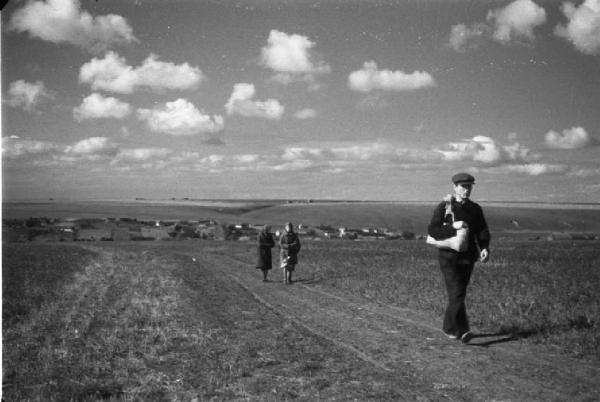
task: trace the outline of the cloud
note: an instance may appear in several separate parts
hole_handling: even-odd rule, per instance
[[[317,113],[314,109],[310,108],[306,108],[304,109],[298,110],[298,111],[294,113],[294,117],[301,120],[310,119],[317,117]]]
[[[578,168],[571,171],[570,175],[578,177],[584,177],[599,176],[600,178],[600,167],[596,168],[591,168],[581,167],[583,168]]]
[[[556,149],[571,149],[582,148],[597,142],[590,136],[584,128],[580,127],[572,127],[574,128],[562,130],[562,134],[552,130],[545,134],[545,142],[548,147]]]
[[[531,159],[535,159],[537,155],[531,155],[528,148],[517,143],[510,144],[504,146],[499,144],[491,138],[486,136],[476,136],[471,139],[467,139],[457,142],[448,143],[445,147],[436,150],[448,161],[467,161],[478,162],[484,164],[495,164],[508,161],[525,161]]]
[[[449,46],[457,52],[463,53],[470,49],[478,48],[484,40],[493,40],[505,45],[513,43],[519,43],[530,42],[535,40],[534,30],[545,23],[547,19],[546,11],[531,0],[516,0],[502,8],[488,11],[487,18],[487,24],[483,22],[477,22],[468,26],[462,23],[452,26],[449,39]]]
[[[277,120],[281,118],[285,109],[276,99],[268,99],[265,101],[256,101],[252,100],[256,92],[253,84],[245,83],[236,83],[234,87],[233,91],[225,106],[228,115],[237,114],[247,117],[260,117],[273,120]]]
[[[82,155],[115,155],[117,151],[117,147],[116,144],[112,143],[110,139],[106,137],[91,137],[77,142],[76,143],[65,148],[65,153],[69,154]]]
[[[49,0],[45,1],[28,1],[24,7],[15,11],[9,23],[9,28],[21,32],[28,32],[30,36],[55,43],[69,43],[94,52],[104,51],[114,44],[130,43],[136,41],[133,31],[126,19],[118,15],[112,14],[94,17],[86,11],[82,11],[79,0]]]
[[[586,54],[592,55],[596,55],[600,53],[600,0],[586,0],[577,7],[571,2],[563,3],[562,10],[568,20],[567,26],[559,25],[555,27],[555,34],[573,43],[576,49]]]
[[[424,164],[441,160],[441,156],[438,152],[422,149],[409,149],[395,146],[389,142],[380,140],[370,142],[350,143],[338,143],[327,146],[287,146],[280,158],[287,162],[311,161],[310,167],[319,167],[339,171],[348,168],[355,168],[363,165],[374,167],[373,163],[398,165],[403,164]],[[295,167],[304,166],[296,163]]]
[[[314,147],[296,146],[289,146],[285,148],[283,155],[280,157],[285,160],[310,159],[324,159],[326,154],[329,154],[326,150],[319,148]]]
[[[502,8],[488,11],[487,20],[494,25],[493,39],[503,44],[506,44],[517,39],[535,40],[534,29],[542,25],[546,22],[546,11],[531,0],[516,0]]]
[[[145,161],[153,159],[160,159],[165,158],[172,154],[172,150],[165,148],[132,148],[128,149],[124,149],[120,150],[116,157],[116,161]]]
[[[139,67],[135,68],[127,64],[125,59],[114,52],[107,52],[103,59],[95,58],[81,66],[79,77],[79,82],[89,84],[93,90],[101,90],[119,93],[130,93],[139,88],[149,88],[156,91],[173,90],[185,90],[197,88],[200,83],[206,78],[199,68],[190,66],[187,62],[179,65],[169,62],[159,61],[155,54],[150,54]]]
[[[280,171],[294,171],[305,170],[311,168],[315,166],[315,162],[308,160],[291,160],[293,161],[277,164],[270,167],[271,170]]]
[[[197,109],[193,104],[184,99],[180,98],[175,101],[166,103],[163,107],[151,109],[138,109],[137,113],[139,119],[145,121],[149,129],[154,132],[158,132],[176,136],[181,135],[193,135],[203,133],[215,133],[223,130],[224,126],[224,121],[222,117],[218,115],[208,116],[202,111]]]
[[[368,61],[363,64],[363,69],[352,72],[348,78],[348,85],[353,90],[363,92],[369,92],[374,90],[395,91],[412,91],[423,88],[432,87],[437,84],[430,74],[426,72],[415,71],[409,74],[403,72],[399,70],[395,71],[385,70],[378,70],[375,61]]]
[[[2,137],[2,156],[5,158],[14,159],[26,156],[35,155],[51,154],[60,150],[61,148],[57,145],[51,142],[26,139],[20,139],[18,136]]]
[[[241,155],[237,155],[236,158],[240,163],[253,163],[257,162],[260,158],[260,156],[256,154],[243,154]]]
[[[451,48],[458,52],[463,53],[468,49],[478,47],[483,39],[491,36],[491,28],[487,25],[483,23],[474,23],[469,27],[464,24],[457,24],[452,27],[450,35],[449,44]]]
[[[73,109],[73,115],[75,120],[80,121],[87,119],[108,118],[122,119],[131,113],[131,108],[129,104],[121,101],[113,97],[105,97],[97,93],[93,93],[84,99],[81,104]]]
[[[514,165],[507,165],[502,167],[509,172],[511,172],[533,176],[548,175],[561,175],[567,173],[569,170],[569,165],[561,164],[528,163],[530,164]]]
[[[276,73],[272,80],[285,85],[295,82],[301,81],[309,83],[313,89],[318,89],[318,84],[315,79],[317,75],[329,73],[331,69],[329,65],[322,61],[317,61],[313,49],[315,43],[310,40],[306,36],[295,34],[289,34],[276,30],[271,30],[267,41],[267,45],[261,49],[261,64],[270,69]]]
[[[6,102],[11,106],[17,108],[21,108],[27,111],[34,111],[36,106],[41,102],[45,100],[55,99],[54,97],[45,87],[44,83],[40,81],[36,81],[35,83],[30,83],[23,80],[18,80],[11,83],[8,92],[8,98]]]
[[[262,48],[261,55],[261,59],[263,64],[274,71],[279,73],[302,74],[325,73],[330,71],[330,67],[325,62],[313,62],[314,57],[310,50],[316,45],[305,36],[294,34],[290,35],[276,30],[271,30],[268,39],[268,45]]]

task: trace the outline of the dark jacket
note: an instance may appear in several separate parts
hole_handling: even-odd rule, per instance
[[[465,221],[469,229],[468,233],[469,243],[468,251],[460,253],[450,250],[440,249],[440,252],[450,252],[460,254],[464,254],[474,261],[478,259],[479,250],[489,247],[490,239],[490,233],[481,207],[476,203],[468,199],[462,204],[452,198],[451,205],[455,221]],[[457,232],[452,226],[452,216],[446,213],[446,203],[442,202],[435,207],[428,229],[428,233],[437,240],[448,238],[454,236]]]
[[[288,264],[292,265],[297,264],[297,255],[300,250],[301,246],[300,241],[296,233],[292,232],[284,232],[280,238],[279,244],[281,249],[280,254],[281,259],[284,260],[289,257]]]
[[[268,270],[272,269],[272,263],[271,248],[273,248],[275,244],[272,234],[267,232],[261,231],[258,236],[258,253],[257,264],[256,268],[264,270]]]

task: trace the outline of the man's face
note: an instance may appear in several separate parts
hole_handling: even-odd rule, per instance
[[[470,196],[473,186],[473,184],[469,183],[460,183],[454,186],[454,188],[455,194],[461,198],[468,199]]]

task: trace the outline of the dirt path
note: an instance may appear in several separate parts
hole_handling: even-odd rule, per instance
[[[600,368],[565,357],[552,354],[547,350],[502,337],[486,336],[477,338],[468,346],[445,338],[436,325],[415,311],[373,303],[363,298],[320,287],[303,280],[301,267],[293,286],[285,286],[280,281],[280,270],[274,269],[271,274],[271,282],[262,283],[259,279],[261,273],[252,268],[252,262],[213,254],[184,253],[205,265],[221,271],[249,292],[261,303],[319,336],[329,340],[377,368],[405,380],[416,374],[423,382],[421,386],[425,394],[432,391],[451,399],[496,401],[517,400],[560,401],[570,400],[593,401],[600,400]]]

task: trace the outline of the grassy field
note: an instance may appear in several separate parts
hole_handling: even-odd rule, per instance
[[[531,342],[549,345],[566,354],[600,360],[600,269],[600,245],[599,241],[577,242],[546,242],[501,240],[492,244],[492,260],[486,264],[477,263],[468,293],[468,307],[472,325],[482,331],[493,332],[510,332]],[[435,319],[442,317],[445,306],[445,293],[435,249],[419,241],[356,242],[350,241],[308,242],[302,250],[299,274],[311,281],[325,286],[343,290],[350,294],[359,294],[374,301],[414,309],[428,314]],[[241,259],[252,261],[253,250],[251,246],[239,246],[231,250]]]
[[[3,397],[7,400],[62,401],[68,400],[161,401],[227,400],[240,399],[279,401],[300,398],[307,400],[387,400],[400,398],[401,390],[397,379],[389,373],[374,371],[358,358],[271,311],[213,269],[207,269],[165,249],[153,251],[154,247],[135,244],[102,247],[90,261],[87,252],[76,246],[58,244],[54,246],[12,245],[5,247],[3,289],[21,286],[25,277],[15,273],[25,270],[32,275],[23,287],[36,287],[45,298],[40,303],[37,296],[12,294],[10,298],[20,299],[18,304],[4,299],[6,317],[13,318],[11,326],[4,320]],[[57,281],[46,281],[35,273],[42,268],[46,266],[58,268]],[[222,249],[212,250],[209,242],[202,251],[222,253]],[[65,263],[74,269],[60,269]]]
[[[253,270],[255,252],[253,243],[196,241],[192,242],[114,243],[85,246],[58,244],[4,244],[3,249],[3,392],[5,400],[228,400],[232,399],[273,400],[291,399],[384,400],[402,399],[403,385],[389,373],[366,367],[363,361],[267,308],[213,267],[199,265],[181,252],[212,256],[217,261],[232,257]],[[600,249],[597,241],[532,242],[503,240],[494,242],[492,262],[476,267],[468,295],[469,311],[473,326],[480,331],[510,331],[526,344],[532,344],[595,364],[600,364],[600,270]],[[415,310],[439,323],[446,300],[434,250],[419,241],[358,242],[334,240],[304,243],[297,275],[303,282],[375,302]],[[410,382],[419,385],[419,378]]]

